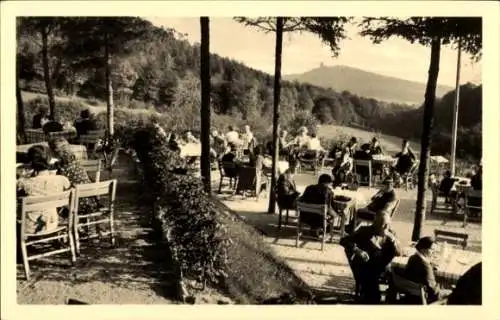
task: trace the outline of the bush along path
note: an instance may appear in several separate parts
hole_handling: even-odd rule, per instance
[[[152,231],[148,218],[147,207],[138,205],[141,186],[131,179],[133,173],[127,157],[120,156],[117,165],[112,174],[112,178],[118,179],[118,185],[115,209],[115,221],[117,233],[116,245],[112,248],[106,239],[91,243],[82,244],[82,251],[75,264],[71,267],[65,255],[54,256],[38,261],[31,261],[33,277],[30,281],[23,280],[22,265],[18,264],[17,299],[19,304],[63,304],[69,297],[92,304],[170,304],[176,302],[177,291],[174,271],[168,254],[156,239]],[[101,176],[103,181],[107,176]]]
[[[181,299],[189,303],[198,303],[196,297],[208,291],[217,291],[230,297],[232,302],[240,304],[299,303],[314,303],[313,297],[307,285],[297,277],[285,263],[277,258],[263,240],[261,235],[251,226],[238,219],[235,213],[217,200],[205,193],[201,181],[189,172],[186,165],[178,154],[169,150],[165,137],[160,134],[154,126],[139,127],[130,142],[142,181],[144,201],[150,204],[154,213],[151,222],[157,232],[163,235],[161,242],[165,247],[165,251],[170,253],[177,269],[178,286]]]

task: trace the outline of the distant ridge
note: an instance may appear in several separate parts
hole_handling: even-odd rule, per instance
[[[406,80],[394,77],[386,76],[356,68],[342,65],[332,66],[322,66],[300,74],[283,75],[285,80],[301,82],[332,89],[340,92],[346,90],[357,95],[369,98],[391,102],[403,103],[418,106],[422,104],[424,100],[425,88],[426,84],[419,82]],[[438,85],[435,96],[440,97],[455,88],[448,86]]]

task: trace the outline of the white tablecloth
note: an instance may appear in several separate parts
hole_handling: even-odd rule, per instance
[[[392,164],[396,162],[397,160],[398,159],[393,157],[393,156],[381,154],[377,154],[372,156],[372,160],[375,162],[379,162]]]
[[[184,145],[181,145],[180,148],[180,156],[183,157],[200,157],[201,155],[201,144],[192,143],[188,143]]]
[[[84,159],[88,159],[87,149],[85,146],[81,145],[75,145],[71,144],[70,147],[71,151],[75,154],[76,158],[81,160]],[[29,144],[17,145],[16,148],[16,152],[19,153],[27,153],[29,149],[33,146],[37,145],[41,145],[47,148],[48,148],[48,143],[46,142],[40,142],[38,143]]]
[[[435,276],[438,283],[445,289],[449,289],[458,282],[459,278],[468,270],[477,263],[481,262],[482,258],[481,253],[463,250],[456,248],[450,248],[446,257],[440,258],[436,264]],[[415,248],[411,247],[404,248],[405,256],[395,257],[391,263],[391,267],[401,268],[405,268],[409,258],[409,256],[415,252]]]

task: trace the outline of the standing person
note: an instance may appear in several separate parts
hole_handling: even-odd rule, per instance
[[[48,116],[48,109],[46,106],[42,106],[40,107],[39,108],[38,113],[34,115],[32,120],[33,124],[33,129],[41,129],[45,123],[49,121]]]
[[[343,246],[357,284],[359,284],[361,289],[361,300],[366,304],[379,304],[381,301],[381,295],[379,285],[379,280],[389,264],[395,256],[401,255],[401,247],[394,233],[390,231],[390,217],[386,214],[378,214],[371,226],[362,226],[353,233],[341,239],[340,245]]]
[[[408,173],[413,167],[416,160],[416,156],[410,147],[409,140],[404,139],[402,143],[402,148],[400,152],[395,156],[398,158],[396,164],[394,168],[396,173],[399,175],[400,183],[402,182],[401,177]]]

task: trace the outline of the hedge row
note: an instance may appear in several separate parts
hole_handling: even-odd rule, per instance
[[[150,125],[137,129],[131,144],[141,165],[145,186],[151,198],[156,218],[160,222],[164,236],[167,241],[174,259],[178,264],[183,277],[205,283],[216,284],[226,276],[227,253],[230,242],[226,227],[217,218],[216,209],[204,189],[200,179],[186,173],[187,169],[186,163],[175,153],[169,150],[165,138],[159,134],[154,126]]]

